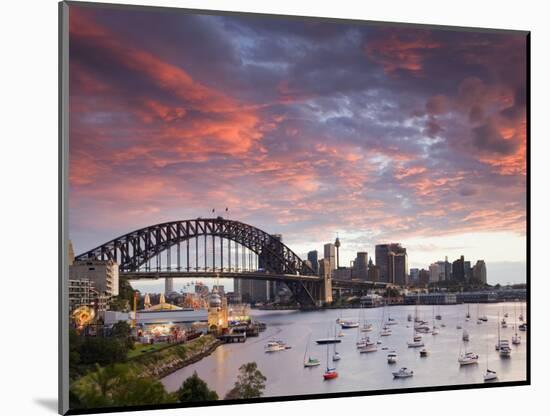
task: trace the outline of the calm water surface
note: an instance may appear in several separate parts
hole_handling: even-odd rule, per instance
[[[434,313],[442,315],[442,321],[435,321],[440,330],[439,335],[423,334],[424,343],[430,354],[427,358],[420,358],[419,353],[420,348],[408,348],[406,343],[412,339],[412,322],[407,322],[407,315],[415,313],[415,306],[395,306],[386,308],[326,310],[309,312],[291,311],[252,311],[253,316],[267,324],[267,330],[255,338],[249,338],[246,343],[221,345],[213,354],[199,362],[175,372],[161,380],[168,391],[175,391],[195,370],[222,398],[234,383],[240,366],[247,362],[256,361],[261,372],[267,377],[265,396],[298,395],[306,394],[465,384],[483,383],[483,375],[487,366],[498,373],[498,381],[518,381],[526,379],[526,332],[518,332],[522,337],[522,345],[512,347],[512,356],[508,359],[500,358],[495,346],[497,339],[498,313],[508,312],[508,328],[501,330],[501,337],[511,340],[514,333],[514,305],[519,316],[520,304],[502,303],[479,306],[479,315],[486,315],[489,321],[477,325],[478,306],[470,305],[471,320],[465,321],[467,305],[429,306],[418,306],[419,317],[431,324]],[[383,313],[397,320],[398,324],[391,327],[393,332],[391,336],[379,338],[382,342],[376,352],[359,354],[355,344],[358,338],[358,329],[343,330],[345,335],[336,347],[342,358],[337,362],[329,365],[336,367],[340,375],[337,379],[324,381],[322,375],[326,367],[327,347],[315,344],[315,339],[334,335],[337,317],[358,321],[360,315],[374,326],[374,330],[367,333],[372,340],[377,340]],[[457,361],[458,355],[466,346],[467,350],[477,353],[480,357],[478,364],[460,367]],[[272,338],[286,342],[292,349],[274,353],[265,353],[264,346]],[[303,368],[304,354],[309,341],[309,356],[320,359],[322,363],[319,367]],[[406,379],[393,379],[392,372],[401,367],[408,367],[414,371],[414,376]],[[397,364],[387,364],[386,357],[388,350],[395,350],[398,355]],[[461,339],[463,331],[456,328],[458,322],[470,333],[470,342],[464,344]],[[332,359],[332,344],[328,360]]]

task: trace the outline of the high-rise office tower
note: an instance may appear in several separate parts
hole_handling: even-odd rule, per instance
[[[313,269],[316,274],[319,274],[319,268],[318,259],[319,261],[318,255],[318,251],[316,250],[311,250],[313,251],[309,251],[307,255],[308,260],[310,261]]]

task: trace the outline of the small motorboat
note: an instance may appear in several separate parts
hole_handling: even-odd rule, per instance
[[[431,335],[437,335],[439,334],[439,330],[438,328],[434,326],[431,333],[433,334]]]
[[[342,358],[341,357],[339,353],[335,351],[332,357],[332,361],[338,361]]]
[[[392,351],[387,354],[387,360],[388,364],[393,364],[397,362],[397,357],[398,357],[396,352],[394,351]]]
[[[439,314],[435,315],[435,317],[436,320],[441,320],[442,318],[443,317]]]
[[[498,379],[497,374],[496,372],[489,369],[487,369],[485,374],[484,375],[484,382],[492,381]]]
[[[426,358],[429,354],[428,350],[426,348],[422,348],[420,351],[420,357]]]
[[[405,367],[402,368],[398,370],[400,371],[392,372],[394,378],[403,378],[412,377],[413,375],[413,370],[411,370]]]
[[[407,316],[407,321],[410,322],[412,321],[412,316],[413,315],[409,314]]]
[[[265,347],[265,352],[268,353],[281,351],[286,349],[286,345],[280,341],[270,341]]]
[[[358,328],[359,327],[359,323],[352,321],[342,321],[344,322],[340,322],[341,328],[344,329]]]
[[[484,315],[479,318],[479,319],[484,322],[487,322],[488,320],[487,316],[485,315]]]
[[[519,335],[515,334],[512,338],[512,344],[515,345],[520,345],[521,343],[521,337]]]
[[[462,329],[462,327],[459,323],[456,327],[457,331],[458,330]]]
[[[475,364],[478,362],[479,356],[476,354],[471,352],[467,352],[459,356],[458,361],[460,365],[461,366]]]
[[[521,323],[523,324],[519,325],[518,329],[521,331],[525,331],[523,332],[527,331],[527,323]]]

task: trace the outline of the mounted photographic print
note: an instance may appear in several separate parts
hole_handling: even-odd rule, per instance
[[[530,384],[529,301],[529,32],[106,4],[61,2],[60,11],[60,414],[72,414],[321,398]]]

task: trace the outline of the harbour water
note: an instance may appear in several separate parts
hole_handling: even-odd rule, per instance
[[[468,305],[416,306],[420,318],[431,325],[434,314],[440,314],[443,319],[434,321],[439,328],[439,335],[425,334],[421,335],[430,355],[424,359],[420,357],[419,348],[408,348],[407,342],[413,339],[413,322],[407,322],[407,314],[415,315],[415,306],[392,306],[387,308],[326,310],[306,312],[294,311],[252,311],[254,318],[267,323],[267,330],[255,338],[250,338],[243,344],[228,344],[220,346],[214,353],[199,362],[175,372],[161,380],[168,391],[176,391],[185,379],[195,371],[221,398],[232,388],[241,365],[255,360],[261,372],[267,377],[265,396],[280,396],[419,387],[483,383],[483,375],[487,366],[498,373],[498,382],[526,380],[526,332],[517,331],[522,338],[521,345],[512,345],[511,358],[501,358],[495,348],[497,341],[498,314],[502,318],[504,312],[508,313],[508,328],[500,328],[501,337],[510,340],[514,334],[514,307],[519,318],[520,303],[479,304],[479,316],[487,315],[488,321],[477,325],[478,305],[470,305],[470,321],[465,320]],[[373,324],[372,332],[360,333],[357,328],[343,330],[344,334],[336,348],[342,358],[337,362],[332,362],[333,345],[329,346],[329,366],[336,367],[340,377],[325,382],[322,376],[327,364],[327,346],[315,344],[316,339],[332,336],[341,329],[336,323],[337,318],[358,321],[360,317]],[[382,342],[375,352],[360,354],[356,347],[357,339],[363,335],[369,335],[372,340]],[[460,352],[466,351],[480,355],[477,364],[460,367],[457,360]],[[281,340],[293,348],[279,352],[266,353],[264,347],[270,339]],[[391,326],[392,335],[385,337],[378,336],[384,314],[396,320],[398,324]],[[414,371],[414,376],[406,379],[394,379],[391,372],[406,366]],[[321,366],[304,369],[303,362],[307,344],[308,355],[321,360]],[[398,355],[397,364],[388,364],[386,358],[387,352],[395,349]],[[462,342],[462,329],[457,329],[457,323],[469,332],[470,342]]]

